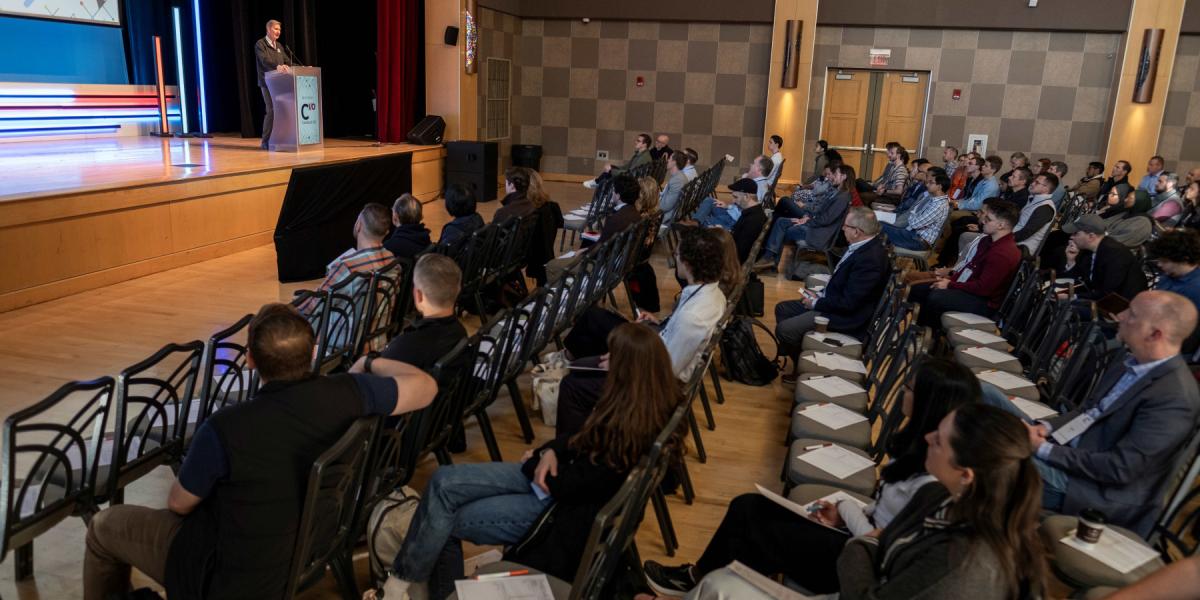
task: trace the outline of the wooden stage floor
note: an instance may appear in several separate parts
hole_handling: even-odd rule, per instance
[[[121,137],[30,142],[0,143],[0,202],[44,196],[166,183],[184,180],[328,163],[431,148],[409,144],[380,144],[370,140],[326,139],[324,148],[297,153],[269,152],[259,149],[259,140],[224,135],[206,139],[190,138]]]
[[[261,151],[258,140],[224,136],[209,139],[136,137],[0,143],[0,312],[231,254],[270,243],[293,169],[308,166],[337,164],[399,154],[411,154],[411,192],[426,202],[439,196],[442,186],[443,147],[375,143],[369,140],[326,140],[324,148],[295,153]],[[376,200],[388,203],[406,189]]]

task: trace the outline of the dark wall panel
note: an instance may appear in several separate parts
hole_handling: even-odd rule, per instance
[[[1189,0],[1185,7],[1182,25],[1182,33],[1200,34],[1200,0]]]
[[[604,2],[586,2],[566,0],[480,0],[478,4],[513,14],[513,5],[519,5],[518,16],[529,18],[564,19],[577,19],[586,17],[598,20],[680,21],[694,22],[755,23],[772,23],[774,16],[774,0],[742,0],[738,2],[726,2],[686,0],[608,0]]]
[[[1125,31],[1133,0],[1042,0],[1036,8],[1029,8],[1027,0],[997,0],[989,2],[966,2],[959,0],[839,0],[831,2],[820,2],[817,23],[824,25],[966,28],[980,29],[1090,31]]]

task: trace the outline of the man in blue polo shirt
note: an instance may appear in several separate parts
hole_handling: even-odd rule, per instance
[[[209,598],[283,598],[295,546],[303,495],[313,460],[332,446],[358,417],[373,415],[396,415],[421,409],[431,402],[438,389],[433,379],[414,366],[386,359],[361,359],[348,374],[319,377],[310,372],[315,337],[307,322],[291,305],[267,304],[250,323],[248,337],[248,366],[259,371],[262,386],[252,400],[219,411],[198,427],[182,467],[168,494],[166,510],[121,504],[97,513],[88,527],[84,568],[84,600],[102,600],[129,590],[131,566],[164,585],[171,600]]]

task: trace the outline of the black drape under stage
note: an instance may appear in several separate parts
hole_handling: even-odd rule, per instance
[[[293,169],[274,234],[279,281],[284,283],[324,277],[326,265],[343,252],[354,246],[353,227],[359,213],[367,203],[376,202],[389,206],[399,195],[411,191],[411,153],[399,153],[352,162]]]

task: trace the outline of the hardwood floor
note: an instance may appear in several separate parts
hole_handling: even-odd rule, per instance
[[[5,416],[40,399],[66,381],[114,374],[147,356],[165,343],[202,339],[267,302],[288,300],[293,291],[316,283],[282,285],[276,281],[274,248],[266,246],[22,309],[0,314],[0,415]],[[716,431],[702,430],[709,462],[699,465],[694,451],[689,451],[689,467],[698,494],[693,505],[685,505],[680,494],[668,501],[681,546],[676,558],[666,558],[656,522],[649,508],[637,539],[641,557],[673,563],[698,559],[733,496],[753,491],[756,482],[778,490],[791,390],[777,382],[758,388],[722,381],[726,403],[714,406]],[[15,585],[11,554],[0,567],[0,598],[80,598],[84,529],[79,519],[70,519],[39,538],[35,544],[35,578]],[[528,446],[522,441],[509,398],[502,397],[489,409],[505,459],[516,460]],[[131,486],[127,499],[129,503],[163,507],[172,475],[165,467]],[[765,280],[768,327],[774,324],[770,308],[778,301],[798,297],[796,284],[769,275]],[[589,194],[578,184],[550,183],[547,188],[565,211],[584,202]],[[665,306],[679,290],[661,252],[653,258]],[[469,452],[454,457],[456,462],[486,462],[487,454],[474,422],[468,424]],[[425,205],[427,225],[436,233],[448,218],[439,202]],[[304,594],[305,598],[337,598],[330,576],[316,588]],[[534,416],[538,441],[548,439],[554,431]],[[416,487],[421,490],[434,465],[427,462],[417,476]],[[365,558],[361,551],[356,562],[362,584],[365,580]],[[499,205],[495,202],[479,207],[487,220]],[[521,383],[525,395],[530,396],[527,376]]]

